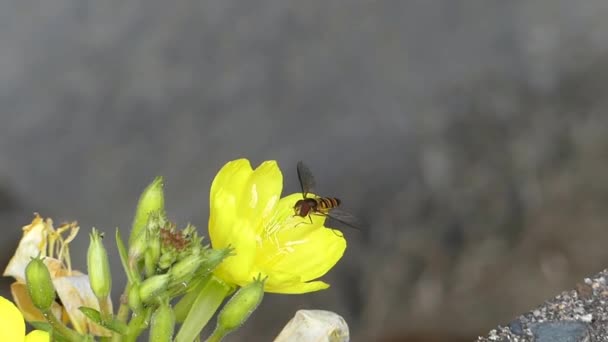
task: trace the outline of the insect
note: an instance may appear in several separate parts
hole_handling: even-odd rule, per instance
[[[341,200],[335,197],[308,197],[315,187],[315,181],[311,171],[301,160],[297,165],[297,172],[302,192],[303,198],[297,201],[294,206],[295,216],[308,217],[312,224],[312,219],[311,215],[319,215],[328,217],[352,228],[357,229],[357,221],[355,217],[338,208],[341,204]]]

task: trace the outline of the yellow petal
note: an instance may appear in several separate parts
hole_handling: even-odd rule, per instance
[[[278,270],[290,270],[297,269],[303,281],[309,281],[320,277],[327,273],[342,257],[346,248],[346,240],[331,229],[323,228],[312,230],[305,238],[298,240],[289,240],[293,243],[289,252],[282,257],[278,262],[274,264],[273,269]]]
[[[300,283],[289,286],[283,286],[275,288],[271,287],[265,287],[265,291],[270,293],[293,294],[299,294],[313,292],[323,290],[329,288],[330,285],[324,282],[320,281],[312,281],[314,282]]]
[[[246,183],[253,171],[248,160],[244,159],[239,159],[228,163],[219,171],[212,183],[210,194],[210,205],[209,236],[214,248],[223,248],[231,243],[230,239],[233,234],[233,230],[237,229],[234,224],[236,219],[236,208],[243,189]]]
[[[15,253],[9,262],[4,272],[3,276],[10,276],[21,282],[25,282],[25,269],[32,257],[36,257],[41,253],[45,255],[47,240],[48,225],[50,225],[52,221],[48,220],[43,220],[38,214],[29,225],[23,227],[23,235]]]
[[[25,336],[25,342],[49,342],[50,340],[50,336],[48,332],[40,330],[34,330]]]
[[[253,229],[248,228],[244,228],[230,237],[229,243],[234,249],[234,255],[230,256],[223,260],[219,266],[215,269],[214,273],[226,282],[234,284],[243,285],[252,281],[250,275],[255,258],[257,239]],[[235,225],[246,226],[250,225],[249,221],[239,219]]]
[[[307,283],[302,281],[301,277],[297,274],[287,272],[283,272],[276,270],[272,270],[265,282],[265,286],[264,288],[265,292],[280,293],[289,293],[293,294],[311,292],[325,289],[329,287],[329,285],[320,281],[311,282]],[[262,272],[257,272],[256,275],[261,273],[265,278],[266,274]],[[299,270],[292,270],[296,272]]]
[[[211,241],[214,248],[223,248],[229,245],[235,249],[235,255],[228,258],[216,269],[216,275],[229,282],[241,285],[251,282],[250,276],[255,258],[256,245],[260,239],[261,222],[264,218],[272,213],[279,199],[282,187],[282,175],[275,161],[268,161],[263,163],[254,171],[247,160],[241,159],[226,164],[220,171],[213,182],[211,192],[211,209],[209,225],[209,232]]]
[[[238,207],[237,216],[251,220],[252,224],[256,231],[261,229],[261,223],[267,216],[273,212],[279,200],[282,189],[283,177],[276,161],[265,161],[257,168],[252,173],[243,188],[240,196],[238,200]]]
[[[0,341],[23,341],[25,334],[25,323],[19,309],[10,301],[5,298],[0,296],[0,320],[2,328],[0,331]]]
[[[343,255],[346,248],[346,240],[339,232],[326,228],[321,225],[325,218],[314,215],[312,225],[309,218],[293,217],[293,205],[301,195],[294,194],[281,199],[277,208],[277,214],[278,220],[283,220],[280,230],[274,232],[274,238],[271,234],[259,250],[259,263],[264,272],[272,277],[272,272],[296,272],[303,281],[309,281],[320,277],[329,271]]]

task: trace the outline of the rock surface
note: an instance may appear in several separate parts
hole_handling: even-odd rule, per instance
[[[531,311],[522,315],[505,325],[493,330],[485,337],[479,337],[477,342],[496,341],[504,342],[508,341],[521,342],[579,342],[608,341],[608,288],[607,284],[608,270],[604,270],[593,277],[584,279],[584,282],[577,284],[576,289],[564,292]]]

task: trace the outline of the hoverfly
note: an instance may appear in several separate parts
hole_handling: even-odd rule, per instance
[[[341,204],[341,200],[335,197],[308,197],[315,187],[315,181],[311,171],[301,160],[297,165],[297,172],[302,192],[303,198],[297,201],[294,206],[295,216],[308,217],[312,224],[312,219],[311,215],[319,215],[328,217],[350,227],[358,230],[357,219],[351,215],[338,208]]]

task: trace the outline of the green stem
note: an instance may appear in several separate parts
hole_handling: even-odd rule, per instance
[[[130,289],[130,285],[131,284],[127,283],[119,301],[120,303],[119,308],[117,312],[116,319],[122,323],[126,323],[128,319],[130,310],[128,304],[128,294]],[[112,342],[121,342],[123,339],[122,335],[113,332],[112,337]]]
[[[151,308],[146,308],[138,315],[134,314],[128,326],[128,330],[127,334],[123,337],[122,341],[127,342],[133,342],[137,341],[138,336],[149,326],[149,323],[152,312]]]
[[[183,296],[179,300],[174,307],[174,311],[176,315],[176,322],[183,323],[187,316],[194,302],[198,296],[199,293],[202,289],[202,285],[200,288],[196,288],[190,292],[187,293]]]
[[[128,319],[129,313],[128,298],[128,294],[130,290],[130,284],[128,283],[125,287],[124,291],[120,297],[120,304],[116,317],[117,320],[121,322],[126,323]]]
[[[71,342],[80,342],[85,340],[85,336],[80,335],[79,333],[69,328],[56,318],[53,313],[49,310],[48,310],[44,312],[43,311],[43,315],[47,321],[57,333],[63,336],[67,340]]]
[[[232,288],[217,278],[212,277],[204,286],[194,301],[175,339],[175,342],[188,342],[192,341],[196,338],[220,306]]]
[[[227,332],[227,331],[218,327],[218,328],[215,329],[211,336],[209,336],[205,342],[218,342],[220,341],[226,336]]]
[[[107,297],[105,298],[97,298],[99,305],[102,322],[106,323],[111,322],[113,314],[112,310],[110,308],[109,303]]]
[[[211,277],[210,275],[206,275],[201,278],[198,278],[187,286],[191,289],[187,289],[186,292],[180,299],[174,307],[174,311],[176,315],[176,321],[180,323],[184,321],[193,304],[199,293],[207,283]],[[169,293],[169,298],[173,298],[179,295],[179,293]]]

